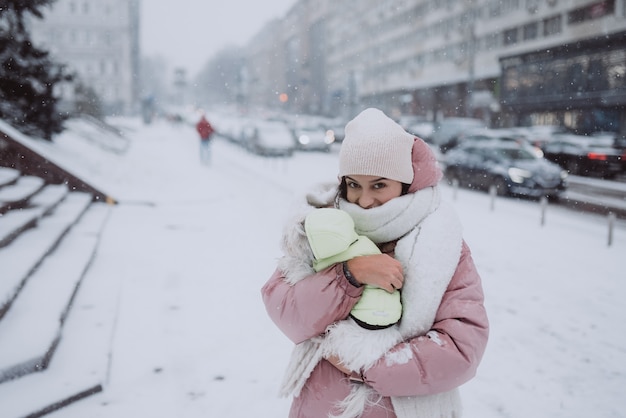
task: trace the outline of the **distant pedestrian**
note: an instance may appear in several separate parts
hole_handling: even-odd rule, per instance
[[[208,165],[210,162],[211,151],[210,148],[210,144],[213,133],[215,132],[214,129],[203,113],[199,121],[196,125],[196,129],[200,137],[200,159],[203,164]]]

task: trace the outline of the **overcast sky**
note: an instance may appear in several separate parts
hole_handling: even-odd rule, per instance
[[[212,55],[224,47],[231,44],[244,45],[271,19],[283,17],[296,0],[230,0],[226,1],[208,0],[179,0],[175,2],[168,0],[142,0],[141,5],[141,47],[143,56],[160,55],[168,59],[172,67],[182,67],[187,69],[190,75],[195,75]]]

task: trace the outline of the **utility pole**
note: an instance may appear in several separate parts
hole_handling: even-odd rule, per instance
[[[475,57],[477,49],[476,45],[475,24],[473,17],[468,28],[469,33],[468,56],[468,76],[465,106],[465,114],[468,118],[472,116],[475,76]],[[474,16],[471,12],[470,15]]]

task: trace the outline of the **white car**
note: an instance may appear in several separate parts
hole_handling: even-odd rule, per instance
[[[292,156],[294,149],[294,143],[292,134],[289,128],[284,122],[278,121],[257,120],[246,125],[243,129],[243,134],[246,148],[254,153],[265,156]]]
[[[335,142],[334,132],[321,126],[317,125],[318,126],[297,126],[292,128],[293,136],[295,143],[296,149],[301,150],[315,150],[329,152],[333,143]]]

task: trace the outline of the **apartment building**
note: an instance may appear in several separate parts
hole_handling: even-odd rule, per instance
[[[284,68],[285,56],[285,49],[275,47],[283,42],[279,32],[275,28],[282,25],[279,20],[272,20],[265,25],[247,46],[245,53],[247,64],[242,71],[242,84],[239,89],[239,96],[244,105],[251,107],[279,107],[286,101],[287,93],[281,90],[286,85]]]
[[[67,64],[69,68],[77,74],[76,82],[93,90],[98,97],[106,114],[128,114],[137,110],[138,104],[139,42],[139,0],[58,0],[44,13],[44,19],[31,19],[30,28],[34,43],[50,51],[55,61]],[[65,86],[62,93],[63,100],[69,108],[74,99],[74,86]]]
[[[328,66],[327,61],[327,46],[329,34],[325,25],[330,11],[330,0],[301,0],[296,2],[283,18],[270,22],[251,39],[246,48],[245,91],[244,100],[252,106],[279,108],[286,111],[319,114],[327,111],[326,99]]]
[[[298,101],[291,103],[291,110],[319,109],[322,114],[351,116],[355,109],[370,105],[378,106],[393,114],[418,114],[434,119],[455,115],[480,117],[493,124],[514,124],[536,122],[574,123],[590,117],[605,121],[608,127],[626,124],[625,54],[626,50],[626,0],[343,0],[327,1],[299,0],[276,28],[282,40],[277,47],[287,51],[282,71],[288,75],[284,89],[310,92],[298,95]],[[536,95],[541,86],[549,86],[549,94]],[[313,90],[310,81],[315,79],[324,81]],[[312,63],[322,61],[323,67],[313,67]],[[523,82],[516,82],[523,68]],[[522,89],[530,83],[535,87]]]

